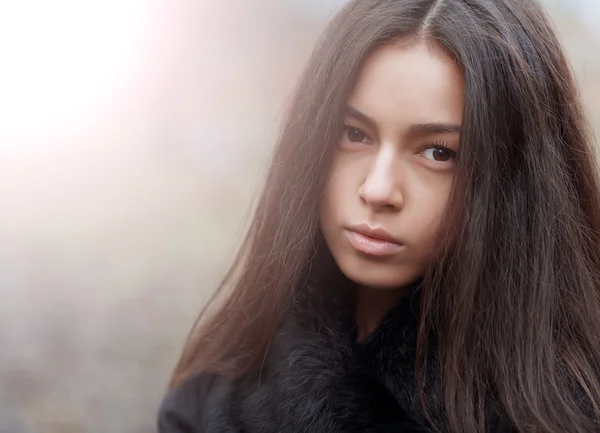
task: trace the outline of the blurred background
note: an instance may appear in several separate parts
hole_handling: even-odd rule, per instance
[[[156,410],[187,333],[201,307],[226,270],[243,230],[266,168],[284,105],[320,31],[344,0],[21,0],[0,2],[0,378],[0,433],[154,432]],[[600,128],[600,0],[546,0],[577,74],[591,119]]]

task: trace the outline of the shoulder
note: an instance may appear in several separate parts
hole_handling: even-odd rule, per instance
[[[158,411],[158,427],[159,433],[199,433],[208,431],[210,426],[212,414],[214,407],[221,404],[223,399],[228,393],[228,380],[224,377],[208,373],[199,373],[184,382],[165,396]]]

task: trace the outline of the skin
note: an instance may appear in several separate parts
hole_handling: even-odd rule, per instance
[[[344,274],[358,285],[357,320],[360,339],[369,334],[402,294],[402,289],[422,276],[430,261],[432,244],[450,193],[459,143],[460,131],[424,130],[419,124],[445,124],[460,128],[463,109],[464,80],[460,67],[442,48],[429,42],[403,40],[377,48],[365,63],[350,97],[344,122],[346,126],[340,136],[337,153],[321,206],[321,225],[326,242],[336,262]],[[401,243],[384,256],[365,253],[356,248],[351,228],[359,224],[382,229]],[[449,150],[439,149],[434,145],[442,145]]]

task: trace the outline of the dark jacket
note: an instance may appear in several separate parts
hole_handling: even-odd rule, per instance
[[[418,288],[412,288],[386,316],[379,326],[366,340],[356,344],[356,329],[348,309],[338,297],[313,293],[308,289],[293,305],[271,343],[260,374],[250,374],[238,380],[202,373],[189,380],[165,397],[159,412],[159,433],[192,433],[239,432],[252,433],[315,432],[331,433],[342,432],[385,432],[428,433],[433,431],[426,420],[419,404],[414,370],[417,318]],[[493,413],[489,418],[489,432],[506,432],[510,431]],[[433,393],[428,393],[432,408],[439,407],[439,398]]]

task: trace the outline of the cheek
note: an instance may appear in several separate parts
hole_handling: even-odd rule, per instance
[[[335,173],[332,172],[326,186],[321,200],[320,209],[320,221],[321,225],[325,230],[332,225],[335,218],[333,214],[338,207],[339,193],[336,183]]]
[[[349,200],[351,197],[351,179],[348,178],[348,171],[346,165],[337,161],[334,166],[330,174],[328,182],[325,188],[321,203],[321,215],[322,223],[335,219],[336,214],[343,214],[350,205]]]
[[[417,204],[411,213],[412,226],[415,228],[414,232],[423,244],[428,244],[436,233],[438,229],[447,206],[450,190],[449,186],[444,185],[443,187],[424,189],[416,201]]]
[[[346,207],[341,193],[335,188],[326,189],[322,199],[320,217],[322,227],[326,230],[330,230],[341,222],[342,216]]]

